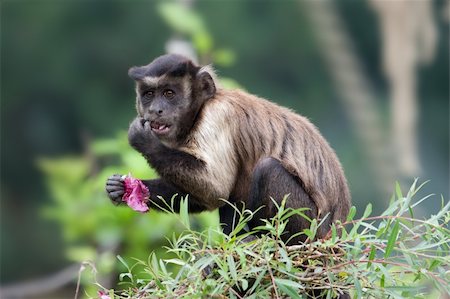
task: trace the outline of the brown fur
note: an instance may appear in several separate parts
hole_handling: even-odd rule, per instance
[[[173,203],[173,211],[180,211],[180,197],[189,196],[188,209],[190,213],[219,209],[220,222],[225,233],[230,234],[234,227],[234,209],[221,199],[230,201],[240,208],[243,201],[248,209],[257,212],[248,224],[251,229],[262,224],[262,220],[272,218],[276,213],[276,206],[287,192],[291,194],[286,203],[289,208],[308,208],[307,217],[325,219],[317,232],[316,238],[325,237],[334,221],[345,219],[350,207],[350,194],[342,168],[334,152],[316,128],[304,117],[268,101],[238,90],[229,91],[220,87],[211,68],[197,66],[185,57],[170,54],[159,57],[147,66],[130,68],[129,74],[137,83],[137,93],[136,106],[139,116],[129,125],[128,138],[131,146],[141,153],[158,173],[161,178],[142,181],[150,190],[149,207],[157,209],[164,205],[162,198],[169,199],[178,194]],[[311,225],[306,219],[298,216],[290,219],[282,239],[293,244],[306,240],[306,235],[296,234]],[[107,179],[106,190],[113,203],[121,203],[125,189],[120,175],[114,175]],[[172,91],[173,97],[165,97],[166,90]]]
[[[184,145],[179,149],[196,157],[206,163],[206,171],[201,173],[197,181],[202,184],[197,185],[198,197],[203,199],[205,205],[212,209],[219,207],[224,203],[217,198],[248,198],[251,175],[257,162],[266,157],[278,159],[288,171],[297,177],[305,190],[317,205],[319,217],[329,213],[332,221],[345,219],[350,206],[350,194],[342,168],[333,150],[310,121],[288,109],[242,91],[218,89],[214,98],[206,102],[201,112],[198,122],[188,137]]]

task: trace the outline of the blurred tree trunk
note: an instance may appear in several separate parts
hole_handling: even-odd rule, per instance
[[[436,41],[436,30],[432,15],[432,1],[428,0],[416,1],[391,1],[369,0],[372,6],[378,14],[383,45],[382,51],[384,72],[390,84],[391,116],[391,137],[398,170],[400,175],[408,177],[417,176],[420,172],[420,161],[418,151],[418,140],[417,128],[418,110],[416,86],[417,82],[417,66],[421,63],[430,63],[434,56]]]
[[[332,1],[306,1],[310,19],[318,38],[321,50],[334,80],[339,94],[357,135],[364,147],[369,164],[373,171],[379,189],[389,193],[395,180],[419,175],[420,171],[420,163],[418,151],[417,116],[416,73],[418,64],[430,62],[434,56],[436,40],[436,31],[432,18],[432,0],[416,1],[395,1],[369,0],[379,15],[383,42],[383,64],[385,73],[390,84],[391,113],[391,122],[388,137],[383,131],[383,126],[375,92],[353,48],[352,41]]]
[[[374,184],[383,194],[390,193],[395,179],[395,170],[391,161],[390,151],[383,130],[381,115],[377,105],[377,99],[370,82],[354,50],[352,41],[332,1],[306,1],[300,3],[307,5],[308,15],[316,34],[322,54],[335,84],[339,97],[348,115],[356,134],[362,145],[369,165],[373,173],[375,180]]]

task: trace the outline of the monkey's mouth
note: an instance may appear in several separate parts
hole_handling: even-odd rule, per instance
[[[157,134],[158,135],[163,135],[167,134],[170,130],[170,125],[162,123],[155,121],[151,121],[150,124],[151,130]]]

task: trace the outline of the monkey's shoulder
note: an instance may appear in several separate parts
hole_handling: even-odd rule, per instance
[[[253,131],[261,130],[265,131],[269,127],[269,123],[274,126],[280,128],[285,128],[289,126],[292,130],[300,134],[306,133],[320,136],[318,129],[312,124],[308,118],[296,112],[289,108],[280,105],[272,101],[246,92],[238,89],[232,90],[225,90],[221,89],[217,91],[217,96],[207,103],[204,110],[209,119],[219,122],[222,121],[232,121],[229,125],[231,127],[235,126],[238,130],[249,130]]]

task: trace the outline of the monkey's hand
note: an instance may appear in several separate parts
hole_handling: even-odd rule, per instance
[[[109,198],[110,198],[113,203],[113,204],[118,205],[122,203],[124,203],[123,202],[122,198],[125,192],[125,187],[124,180],[121,175],[117,174],[114,174],[107,179],[106,186],[105,188]]]
[[[128,136],[129,144],[138,151],[144,154],[150,150],[151,150],[152,146],[155,146],[155,143],[159,143],[159,141],[152,133],[148,121],[146,121],[140,117],[136,117],[130,125],[128,132]]]

